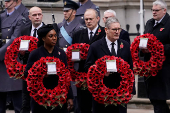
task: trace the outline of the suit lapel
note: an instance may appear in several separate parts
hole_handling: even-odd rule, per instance
[[[83,36],[81,37],[83,41],[84,39],[83,43],[84,42],[88,44],[89,44],[89,40],[90,42],[88,32],[87,28],[83,31]]]
[[[93,43],[97,38],[98,40],[99,34],[99,32],[98,31],[102,29],[101,28],[99,25],[93,37],[92,36],[92,40],[91,38],[89,44]],[[101,32],[102,31],[100,31],[100,32]]]
[[[111,55],[111,53],[107,45],[105,37],[103,37],[102,40],[101,46],[101,50],[103,50],[103,52],[107,55]]]
[[[117,40],[118,44],[117,57],[121,57],[121,53],[123,48],[122,49],[120,45],[124,43],[120,41],[122,40],[119,39]]]

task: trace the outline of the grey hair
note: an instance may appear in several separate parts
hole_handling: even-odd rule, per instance
[[[167,3],[166,5],[165,1],[161,0],[155,0],[157,1],[153,2],[153,5],[160,5],[162,9],[163,8],[167,9]]]
[[[109,9],[105,11],[104,14],[107,13],[111,13],[115,16],[113,17],[116,17],[116,12],[114,10],[110,9]]]
[[[99,16],[98,12],[94,9],[93,9],[89,8],[91,9],[86,9],[85,14],[86,12],[91,10],[95,12],[96,16],[96,18],[99,17]]]
[[[109,17],[106,21],[105,26],[106,28],[110,28],[110,25],[113,23],[119,23],[120,24],[118,19],[114,17]]]

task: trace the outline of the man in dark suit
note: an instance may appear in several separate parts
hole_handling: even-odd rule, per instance
[[[169,24],[170,26],[170,17],[168,13],[167,12],[167,5],[164,1],[160,0],[158,2],[158,0],[154,2],[153,3],[152,11],[153,15],[153,18],[147,21],[145,29],[145,33],[149,33],[154,34],[157,38],[164,46],[164,54],[166,58],[164,62],[161,70],[159,70],[156,76],[152,76],[145,80],[146,88],[148,96],[154,108],[154,112],[157,113],[169,113],[170,111],[168,106],[166,102],[166,100],[170,99],[170,81],[169,77],[170,73],[170,35],[169,33],[170,29]],[[144,59],[147,61],[150,59],[150,54],[148,50],[149,49],[143,49],[142,52],[145,53]]]
[[[94,4],[93,3],[91,0],[79,0],[79,3],[78,3],[80,7],[77,9],[76,17],[77,17],[80,23],[84,26],[86,26],[84,19],[84,14],[86,10],[87,9],[91,9],[89,8],[94,9],[98,12],[99,18],[100,16],[100,12],[99,7]]]
[[[114,10],[108,9],[110,10],[106,10],[104,13],[103,22],[105,23],[107,18],[112,17],[116,17],[116,12]],[[120,34],[119,38],[124,40],[127,41],[130,45],[130,42],[129,33],[123,29],[122,29],[120,33]]]
[[[80,30],[73,35],[73,39],[72,43],[83,43],[90,44],[90,45],[94,42],[98,40],[104,36],[105,34],[104,28],[99,25],[98,24],[100,16],[99,18],[97,11],[93,9],[87,9],[84,15],[84,17],[87,28]],[[81,88],[77,88],[77,92],[78,104],[81,111],[81,113],[91,113],[92,105],[92,98],[91,93],[87,90],[89,89],[83,90]],[[85,60],[81,60],[76,67],[79,72],[84,72],[84,68]]]
[[[22,80],[16,80],[12,78],[11,79],[7,73],[7,70],[5,65],[4,62],[4,58],[7,47],[13,42],[13,40],[21,35],[21,30],[23,26],[23,22],[22,18],[23,18],[15,9],[16,4],[16,0],[5,0],[5,8],[6,8],[5,12],[1,14],[0,19],[1,17],[1,26],[2,36],[1,38],[2,44],[0,48],[0,113],[5,113],[6,109],[6,98],[8,93],[12,99],[13,105],[16,113],[19,113],[22,105]]]
[[[29,25],[31,22],[29,18],[28,19],[29,12],[27,8],[22,4],[22,0],[17,0],[17,4],[15,8],[23,17],[25,26]]]
[[[31,23],[21,31],[21,36],[25,35],[29,36],[33,36],[38,38],[37,31],[43,24],[44,26],[44,23],[42,21],[43,17],[42,10],[38,7],[32,7],[29,12],[29,18],[31,21]],[[27,85],[26,81],[23,81],[23,85],[22,100],[22,108],[21,113],[29,113],[30,111],[30,99],[29,92],[26,91],[28,90],[23,88],[27,88],[24,86],[28,86]],[[29,52],[28,52],[23,51],[19,53],[21,54],[20,59],[22,59],[23,60],[23,64],[27,64],[27,61],[29,56]]]
[[[130,47],[129,43],[121,39],[119,39],[119,37],[121,29],[119,21],[115,18],[111,17],[106,20],[105,27],[106,37],[104,37],[101,39],[95,42],[91,45],[89,49],[88,54],[85,65],[85,68],[86,72],[87,72],[90,66],[94,64],[96,60],[106,55],[110,55],[110,56],[114,55],[115,56],[120,57],[126,61],[130,65],[130,69],[133,69],[133,65],[131,56]],[[93,113],[127,113],[127,107],[124,107],[120,105],[115,106],[113,105],[108,105],[106,108],[104,104],[100,104],[93,99]],[[120,84],[120,82],[121,78],[119,73],[115,72],[109,75],[105,75],[103,81],[106,86],[110,88],[117,88]],[[135,93],[135,85],[133,88],[132,98]],[[123,43],[123,49],[120,45],[120,44],[122,45]],[[113,51],[114,49],[114,54],[112,53]]]

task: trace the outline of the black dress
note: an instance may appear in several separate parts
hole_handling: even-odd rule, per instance
[[[35,62],[41,58],[41,57],[45,57],[49,56],[50,57],[54,57],[59,58],[67,67],[67,62],[66,55],[64,51],[55,46],[52,53],[50,53],[43,47],[45,46],[42,46],[37,49],[31,52],[29,56],[26,68],[25,75],[23,76],[27,77],[28,73],[28,71],[32,66],[34,63]],[[31,109],[32,113],[63,113],[67,111],[67,106],[65,103],[62,108],[59,106],[58,105],[55,109],[51,110],[51,107],[47,107],[47,110],[44,106],[40,105],[36,102],[35,102],[33,98],[31,98]],[[43,81],[44,86],[49,89],[53,89],[57,84],[55,83],[58,83],[58,76],[50,76],[46,77]],[[67,99],[73,98],[72,97],[72,91],[70,88],[68,95]],[[27,90],[25,87],[24,90]]]

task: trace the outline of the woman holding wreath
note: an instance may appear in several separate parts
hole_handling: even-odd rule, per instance
[[[57,47],[56,45],[57,41],[57,35],[58,35],[54,29],[53,25],[49,24],[47,25],[45,25],[38,29],[37,33],[39,37],[38,48],[30,53],[27,64],[25,73],[24,75],[26,79],[28,75],[28,70],[32,67],[35,62],[39,60],[43,57],[52,57],[60,59],[65,65],[66,67],[67,65],[67,61],[65,52]],[[50,107],[46,107],[46,109],[44,106],[40,105],[32,98],[31,99],[31,109],[32,113],[63,113],[67,111],[67,108],[65,103],[62,108],[59,105],[52,110]],[[43,85],[44,85],[46,89],[51,89],[55,88],[58,84],[59,77],[54,75],[45,75],[44,79],[43,80]],[[73,107],[72,94],[71,88],[68,92],[67,98],[67,102],[69,105],[68,110],[69,110]],[[26,88],[22,88],[25,90],[27,90],[27,86],[22,86]],[[24,91],[22,92],[26,92],[30,93],[28,91]]]

